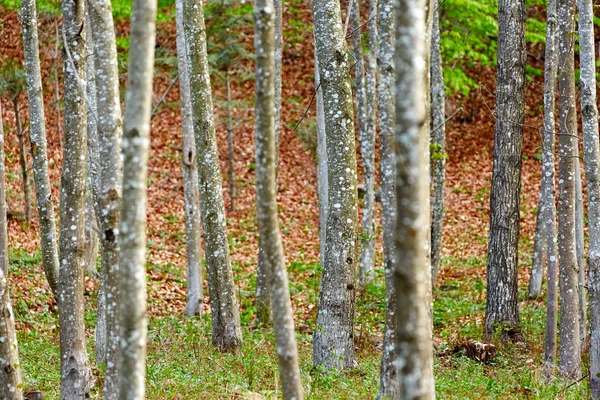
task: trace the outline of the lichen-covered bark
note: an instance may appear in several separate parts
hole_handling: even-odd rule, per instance
[[[2,110],[0,104],[0,398],[7,400],[21,400],[23,396],[21,382],[21,370],[18,355],[17,341],[14,320],[9,293],[7,277],[9,268],[8,249],[7,216],[7,211],[5,191],[4,135],[2,119]]]
[[[600,253],[600,178],[598,128],[598,112],[597,108],[594,36],[593,7],[592,0],[578,0],[579,19],[580,73],[580,94],[583,128],[583,139],[584,163],[588,204],[588,289],[590,313],[590,378],[591,394],[594,399],[600,399]]]
[[[119,233],[119,244],[120,248],[119,269],[120,345],[119,365],[118,370],[120,399],[140,400],[145,398],[146,346],[147,331],[145,262],[146,258],[146,187],[152,95],[152,87],[156,30],[155,22],[157,7],[156,0],[134,0],[132,6],[129,65],[125,103],[125,110],[123,134],[123,195]]]
[[[587,335],[587,309],[585,291],[585,253],[584,232],[585,228],[584,221],[584,211],[583,192],[579,159],[580,159],[579,144],[576,139],[574,151],[575,153],[574,161],[575,195],[575,205],[574,209],[575,215],[575,242],[578,277],[578,302],[579,324],[580,344],[583,348],[585,344]]]
[[[234,151],[233,134],[232,111],[232,103],[229,73],[229,69],[226,73],[226,89],[227,96],[226,103],[227,125],[227,140],[228,162],[228,180],[229,188],[230,206],[229,211],[235,211],[235,200],[236,196],[235,189],[234,162]]]
[[[275,76],[274,9],[273,0],[258,0],[254,2],[255,34],[255,68],[256,90],[255,110],[256,184],[258,224],[262,247],[264,264],[268,271],[269,281],[267,285],[271,293],[271,303],[276,341],[276,347],[279,363],[279,373],[282,385],[284,399],[302,399],[303,395],[298,362],[298,353],[295,337],[293,315],[288,284],[288,280],[280,231],[277,208],[276,159],[275,111],[273,106],[275,95]]]
[[[556,236],[555,173],[555,95],[557,64],[556,41],[556,0],[549,0],[547,7],[544,88],[544,115],[542,157],[542,178],[537,225],[543,224],[542,230],[543,235],[538,238],[536,226],[536,240],[542,241],[541,249],[546,253],[548,276],[547,305],[545,333],[545,347],[543,372],[546,379],[551,379],[554,374],[556,359],[556,347],[558,304],[558,260]],[[540,264],[537,270],[539,275],[539,290],[536,284],[532,285],[534,269],[532,269],[532,276],[529,287],[529,295],[532,296],[532,288],[541,291],[541,282],[543,274],[543,263]]]
[[[560,312],[561,318],[559,330],[560,342],[560,356],[559,371],[561,375],[576,379],[581,376],[580,363],[581,359],[580,355],[578,301],[577,265],[575,243],[575,216],[574,211],[575,196],[574,161],[577,129],[577,121],[575,100],[574,61],[575,0],[557,0],[558,22],[558,62],[560,67],[558,71],[559,77],[559,105],[558,182],[558,241],[560,296]]]
[[[196,144],[202,218],[202,222],[211,306],[213,335],[212,344],[222,351],[235,350],[242,345],[242,336],[238,306],[230,263],[220,167],[214,123],[212,99],[206,47],[206,33],[201,0],[184,0],[184,25],[190,81],[192,112]]]
[[[25,149],[24,135],[20,116],[19,99],[19,95],[17,92],[12,98],[13,107],[15,115],[16,130],[19,147],[19,159],[21,170],[23,188],[24,206],[24,211],[26,222],[30,224],[31,218],[31,209],[30,202],[31,204],[30,193],[29,176],[27,170],[27,161]]]
[[[525,74],[525,63],[526,59],[524,26],[525,18],[525,0],[500,0],[498,4],[498,52],[496,107],[496,122],[494,144],[494,155],[490,201],[490,233],[488,245],[487,290],[485,325],[485,336],[490,339],[495,331],[503,332],[506,340],[521,340],[519,314],[517,281],[521,170],[522,162]]]
[[[328,202],[326,232],[326,249],[324,269],[321,282],[318,313],[313,346],[314,365],[328,370],[353,368],[356,364],[353,339],[353,325],[355,301],[355,276],[358,262],[357,233],[357,181],[353,107],[349,70],[351,66],[341,23],[340,3],[332,0],[313,0],[312,5],[314,24],[314,32],[320,80],[323,95],[328,171]]]
[[[328,188],[327,157],[324,113],[323,96],[323,92],[320,81],[318,63],[318,57],[315,53],[315,76],[316,104],[317,146],[317,156],[318,160],[317,177],[319,212],[319,258],[321,266],[325,266],[326,244],[326,230],[328,202]]]
[[[41,245],[42,258],[45,274],[55,298],[57,294],[57,287],[59,272],[59,265],[55,217],[51,194],[51,189],[48,172],[47,149],[45,127],[44,106],[41,79],[38,43],[37,16],[34,0],[21,0],[21,21],[23,28],[23,40],[26,76],[30,118],[30,136],[33,172],[36,195],[36,203],[40,227]]]
[[[394,282],[394,242],[395,238],[394,223],[396,218],[395,167],[395,104],[394,95],[395,75],[394,70],[395,14],[393,0],[380,0],[378,4],[379,28],[379,55],[378,59],[379,79],[378,98],[380,145],[380,179],[382,214],[383,249],[386,287],[386,319],[383,343],[383,353],[380,371],[380,383],[378,395],[378,399],[398,399],[400,395],[396,367],[394,363],[396,357],[395,346],[396,290]]]
[[[186,43],[183,25],[183,0],[177,0],[176,5],[177,39],[178,68],[179,72],[183,148],[182,161],[182,172],[185,202],[186,226],[186,239],[187,301],[185,313],[189,317],[201,314],[203,301],[202,284],[202,266],[200,202],[198,183],[198,175],[196,161],[196,150],[194,140],[193,122],[191,110],[189,76],[188,72],[186,50]]]
[[[122,189],[122,174],[121,141],[123,132],[120,100],[116,42],[111,4],[109,0],[89,0],[87,4],[93,38],[93,44],[96,76],[97,122],[99,146],[99,180],[97,193],[98,221],[100,227],[101,263],[100,290],[105,299],[99,299],[98,314],[105,313],[105,327],[96,326],[97,343],[103,333],[106,341],[105,353],[104,399],[116,399],[118,395],[119,335],[119,230]],[[102,305],[100,300],[105,300]]]
[[[81,399],[89,395],[89,389],[91,372],[85,347],[86,342],[84,316],[84,268],[85,234],[84,215],[85,211],[87,138],[86,133],[86,104],[77,79],[86,80],[86,65],[85,61],[86,41],[84,25],[84,5],[82,0],[66,0],[62,2],[63,12],[63,36],[67,38],[63,48],[64,104],[65,108],[63,166],[61,178],[60,209],[60,231],[59,244],[61,265],[60,269],[58,291],[61,368],[61,398],[66,399]]]
[[[432,25],[430,67],[431,81],[430,85],[431,95],[431,122],[430,126],[431,132],[431,165],[433,193],[431,219],[431,251],[432,283],[435,284],[440,268],[444,206],[445,166],[446,161],[445,136],[445,90],[443,76],[440,42],[439,11],[439,2],[435,0],[433,5],[434,11]]]

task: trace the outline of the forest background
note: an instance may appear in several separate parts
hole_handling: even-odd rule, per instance
[[[216,354],[210,345],[209,298],[205,298],[203,318],[185,319],[185,255],[184,202],[181,175],[181,125],[177,76],[174,0],[159,0],[154,105],[166,94],[152,119],[148,185],[148,304],[150,317],[147,380],[147,398],[258,398],[280,393],[271,329],[254,327],[254,298],[258,249],[254,182],[253,31],[251,3],[209,1],[206,10],[213,91],[222,172],[227,170],[227,105],[233,111],[235,210],[227,213],[229,242],[245,340],[240,354]],[[434,327],[436,390],[439,398],[586,398],[586,383],[545,385],[541,377],[545,304],[544,299],[527,300],[526,289],[531,261],[540,176],[545,9],[543,0],[527,0],[527,87],[521,213],[520,268],[519,272],[521,317],[527,347],[502,346],[493,362],[482,363],[451,351],[468,339],[482,339],[485,304],[485,272],[494,127],[497,1],[445,0],[440,5],[447,117],[447,177],[442,269],[434,295]],[[296,127],[309,105],[315,88],[311,4],[305,0],[284,1],[283,101],[278,193],[279,211],[296,323],[302,373],[309,398],[371,398],[377,393],[382,337],[385,313],[380,220],[377,225],[376,278],[358,298],[355,325],[359,367],[352,371],[326,375],[311,372],[311,349],[320,277],[315,156],[316,140],[314,110]],[[49,398],[57,398],[60,379],[57,319],[51,293],[42,272],[37,220],[26,223],[14,110],[8,96],[2,98],[6,137],[9,219],[10,279],[25,386],[45,391]],[[53,71],[55,62],[61,68],[60,54],[56,59],[56,24],[60,24],[60,3],[52,0],[38,0],[40,43],[50,170],[54,198],[58,198],[61,155]],[[17,0],[0,0],[0,68],[24,62]],[[130,1],[118,0],[112,2],[116,24],[122,88],[126,79]],[[92,352],[97,279],[92,274],[86,277],[86,319]],[[228,102],[223,70],[229,64],[232,101]],[[18,99],[27,130],[26,97],[23,92]],[[228,191],[224,190],[227,209],[232,202]],[[223,186],[228,187],[228,176],[223,173]],[[236,50],[223,56],[222,49]],[[103,371],[93,371],[99,380]]]

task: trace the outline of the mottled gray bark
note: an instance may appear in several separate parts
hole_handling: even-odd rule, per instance
[[[156,30],[155,22],[157,7],[156,0],[134,0],[132,6],[129,64],[126,93],[123,135],[123,179],[121,219],[119,227],[119,237],[120,255],[119,261],[120,319],[120,349],[118,373],[119,379],[119,399],[141,400],[145,398],[146,347],[147,325],[146,300],[146,199],[147,166],[150,140],[149,136],[152,101],[152,88]]]
[[[123,129],[119,88],[119,76],[115,33],[110,0],[89,0],[87,3],[91,27],[94,34],[93,46],[95,58],[96,90],[99,143],[100,147],[99,178],[97,197],[100,230],[101,260],[100,293],[103,297],[99,298],[98,313],[105,315],[105,327],[100,324],[96,326],[96,343],[106,340],[105,351],[104,399],[118,399],[119,330],[119,234],[122,188],[122,173],[121,142]]]
[[[229,211],[235,211],[235,200],[236,196],[235,189],[234,162],[233,128],[232,117],[232,104],[229,71],[226,71],[226,81],[227,97],[226,101],[227,123],[227,133],[228,167],[228,180],[229,186],[230,206]]]
[[[584,163],[588,204],[588,288],[590,312],[590,378],[591,394],[594,399],[600,399],[600,177],[598,131],[598,117],[596,89],[596,76],[594,38],[593,5],[591,0],[578,0],[579,19],[580,73],[580,94],[583,128],[583,139]]]
[[[25,148],[25,140],[20,115],[20,110],[18,102],[19,94],[15,94],[12,98],[12,102],[15,115],[16,131],[19,147],[19,159],[21,170],[23,188],[24,206],[24,213],[27,223],[31,223],[31,200],[29,180],[29,176],[27,170],[27,160]]]
[[[318,164],[317,173],[318,198],[319,206],[319,258],[321,266],[325,266],[326,244],[326,230],[328,202],[328,176],[327,157],[323,95],[320,80],[317,54],[315,54],[315,81],[316,99],[317,151]]]
[[[578,277],[578,300],[579,328],[580,340],[582,348],[585,344],[587,327],[587,309],[585,291],[585,266],[584,219],[584,213],[583,192],[579,159],[580,159],[579,144],[576,139],[575,148],[574,168],[575,182],[575,241]]]
[[[63,61],[65,117],[64,128],[63,166],[61,178],[60,209],[60,229],[59,246],[61,263],[60,268],[58,292],[61,369],[61,399],[81,399],[89,395],[89,389],[91,373],[85,347],[84,294],[85,210],[86,180],[86,119],[87,109],[78,79],[85,81],[86,73],[85,55],[86,49],[86,39],[83,27],[85,14],[83,0],[66,0],[62,2],[63,14],[63,35],[66,39],[63,44]]]
[[[314,335],[314,365],[327,370],[353,368],[356,363],[354,350],[353,327],[355,300],[355,276],[358,264],[357,229],[357,174],[354,129],[353,102],[349,71],[352,65],[349,59],[345,38],[342,31],[340,3],[333,0],[312,0],[312,6],[314,25],[314,32],[320,80],[323,95],[328,171],[328,202],[325,244],[326,248],[324,269],[321,282],[317,323]]]
[[[255,34],[255,67],[256,91],[255,110],[256,182],[257,208],[259,231],[265,266],[268,270],[269,281],[267,285],[271,293],[271,303],[276,341],[276,347],[279,363],[279,371],[284,399],[303,399],[303,393],[300,375],[292,309],[277,210],[276,158],[275,111],[273,105],[275,98],[275,62],[274,58],[275,46],[273,0],[258,0],[254,2]]]
[[[212,99],[206,47],[206,33],[203,14],[202,0],[184,0],[184,28],[186,37],[187,55],[190,78],[191,99],[197,155],[202,220],[212,317],[212,344],[222,351],[236,350],[242,343],[242,336],[238,306],[230,263],[220,167],[214,123]]]
[[[33,171],[36,195],[36,203],[40,227],[42,260],[46,277],[56,299],[59,270],[59,264],[56,234],[56,226],[48,170],[47,151],[43,97],[40,68],[37,25],[37,15],[34,0],[22,0],[21,21],[23,28],[23,39],[27,88],[30,118],[30,137]]]
[[[394,279],[395,251],[395,227],[394,223],[396,218],[395,167],[395,104],[394,95],[395,75],[394,70],[395,12],[393,0],[380,0],[378,5],[379,25],[379,50],[378,55],[379,83],[378,93],[379,99],[380,165],[380,180],[382,212],[383,251],[384,259],[386,290],[386,320],[383,343],[383,353],[380,371],[380,382],[378,399],[398,399],[400,395],[400,389],[397,378],[397,369],[394,363],[396,358],[395,343],[396,291]]]
[[[396,361],[400,399],[431,399],[435,397],[432,370],[432,349],[430,311],[430,301],[431,278],[428,258],[429,210],[425,206],[429,197],[428,184],[429,177],[428,170],[429,149],[425,107],[426,89],[426,39],[425,2],[421,0],[398,0],[396,12],[396,40],[395,44],[396,92],[395,142],[396,146],[396,192],[395,257],[394,273],[396,293],[395,323],[396,331]]]
[[[573,135],[577,135],[577,121],[575,100],[574,63],[575,0],[557,0],[558,24],[559,101],[559,105],[558,182],[558,242],[559,264],[560,298],[560,310],[561,320],[559,329],[560,343],[560,356],[559,371],[561,375],[577,379],[581,375],[580,364],[580,350],[579,331],[577,265],[575,243],[575,216],[574,212],[575,194],[574,162],[576,139]]]
[[[542,179],[541,183],[537,225],[543,224],[542,229],[543,235],[538,238],[536,226],[536,246],[539,239],[542,245],[541,249],[546,255],[548,274],[547,304],[545,334],[545,348],[543,374],[548,381],[553,378],[556,361],[558,301],[558,263],[556,222],[555,185],[555,94],[557,70],[556,35],[556,0],[550,0],[547,4],[544,92],[544,115],[542,157]],[[532,296],[532,288],[541,291],[541,282],[543,274],[544,263],[539,260],[539,266],[537,270],[539,281],[539,290],[536,283],[532,285],[534,278],[534,270],[533,268],[529,288],[529,295]],[[536,255],[541,258],[542,254]]]
[[[178,68],[179,72],[183,146],[182,163],[182,173],[184,190],[186,218],[186,240],[187,302],[185,314],[190,317],[201,314],[203,301],[202,284],[202,265],[200,203],[198,183],[198,175],[196,161],[196,150],[194,140],[193,122],[191,111],[189,77],[187,63],[185,34],[183,29],[183,0],[177,0],[176,5],[177,39]]]
[[[7,218],[7,209],[5,191],[4,135],[2,119],[2,110],[0,104],[0,398],[7,400],[21,400],[23,396],[21,382],[21,370],[18,355],[17,341],[15,328],[14,317],[11,305],[7,278],[9,270],[8,247]]]
[[[431,237],[431,249],[432,283],[435,284],[440,269],[444,207],[445,167],[446,160],[445,131],[445,91],[443,75],[440,42],[439,11],[439,1],[435,0],[433,5],[434,11],[432,24],[430,72],[431,76],[430,88],[431,94],[431,121],[430,126],[431,132],[430,137],[432,188]]]
[[[498,6],[498,56],[496,106],[496,122],[494,144],[494,155],[490,202],[490,233],[488,247],[486,312],[485,321],[485,335],[489,340],[495,332],[501,332],[503,340],[522,341],[519,317],[517,272],[518,266],[518,247],[520,215],[520,195],[523,137],[525,74],[525,0],[500,0]]]

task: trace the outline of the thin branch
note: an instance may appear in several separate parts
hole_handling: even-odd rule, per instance
[[[298,127],[303,120],[304,120],[310,109],[313,103],[317,93],[321,85],[320,81],[313,93],[312,97],[309,104],[301,118],[297,123],[294,128],[293,131],[295,132]]]
[[[432,133],[436,132],[437,130],[441,128],[455,116],[460,111],[464,108],[461,106],[453,113],[442,123],[433,129],[431,132]]]
[[[177,80],[178,80],[178,76],[174,76],[176,77],[171,80],[170,84],[154,107],[151,114],[151,120],[152,120],[161,104],[163,103],[166,98],[167,95],[173,87]]]

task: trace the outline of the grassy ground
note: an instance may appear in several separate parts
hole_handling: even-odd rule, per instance
[[[434,318],[434,334],[437,347],[435,365],[437,397],[441,399],[530,399],[581,399],[589,397],[587,384],[559,381],[547,386],[540,377],[543,353],[544,307],[541,301],[525,301],[523,291],[521,316],[528,347],[500,346],[496,358],[487,365],[446,351],[468,338],[481,339],[485,303],[484,282],[481,277],[486,265],[479,259],[445,259],[447,270],[435,291]],[[252,328],[252,311],[253,282],[252,273],[238,270],[236,274],[239,285],[248,284],[247,289],[239,291],[244,329],[244,346],[238,354],[219,354],[210,345],[210,317],[187,319],[181,315],[152,317],[148,326],[147,399],[203,398],[210,399],[280,397],[273,335],[269,328]],[[320,272],[317,265],[292,263],[290,267],[291,287],[296,310],[297,328],[303,383],[309,399],[375,398],[378,388],[382,322],[384,314],[382,274],[377,274],[377,283],[371,285],[357,303],[357,352],[359,367],[353,371],[323,375],[313,370],[311,363],[312,328],[316,310],[307,304],[316,304]],[[26,387],[45,391],[48,399],[57,399],[60,380],[56,316],[45,306],[47,299],[35,285],[17,285],[14,297],[16,319],[20,328],[18,336]],[[40,282],[39,256],[14,251],[11,256],[11,273],[16,281]],[[91,339],[95,319],[93,291],[87,290],[86,320]],[[93,370],[97,379],[92,398],[99,398],[102,376],[101,368]],[[93,340],[89,339],[88,348],[93,361]],[[161,300],[150,297],[149,302]]]

